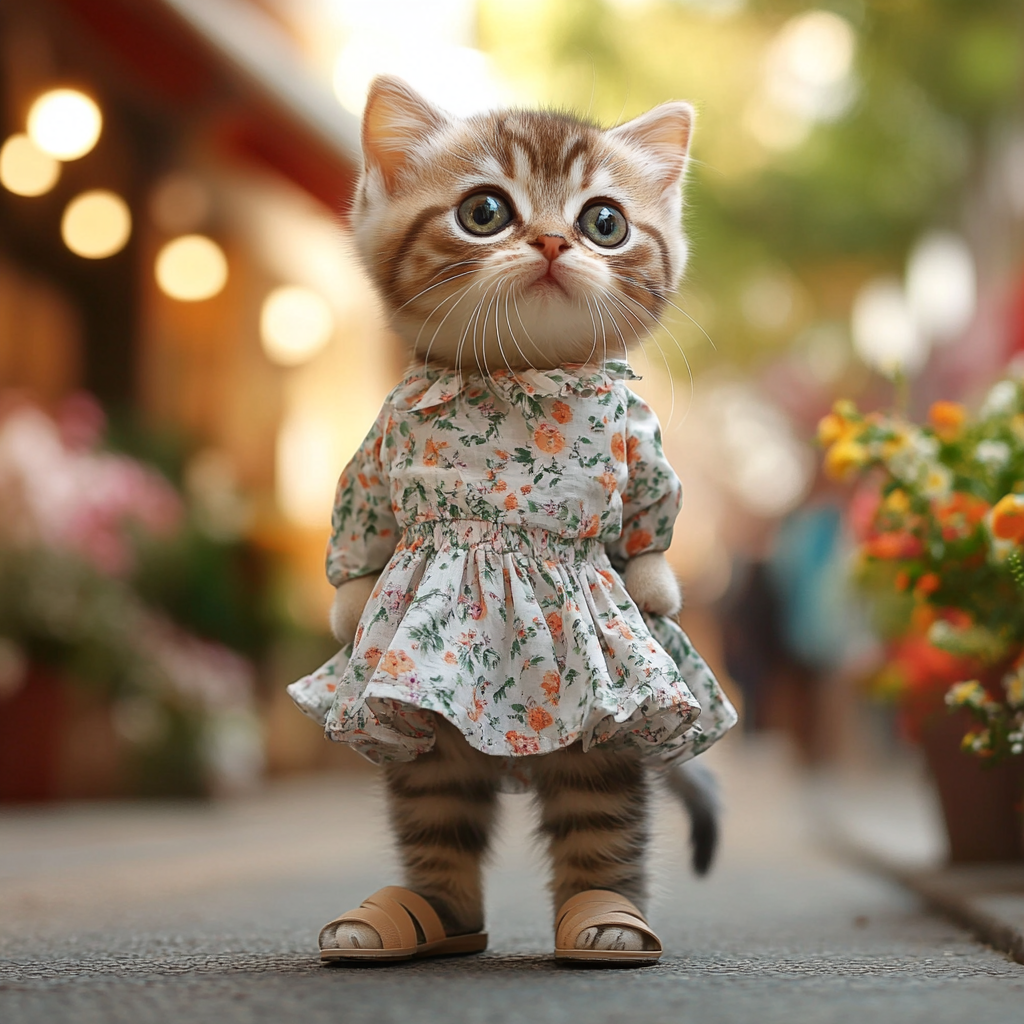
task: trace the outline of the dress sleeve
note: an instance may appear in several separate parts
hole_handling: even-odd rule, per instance
[[[378,572],[387,564],[395,550],[398,539],[397,521],[392,509],[388,474],[380,455],[389,416],[386,405],[371,430],[339,479],[332,515],[332,530],[327,550],[326,566],[328,581],[336,587],[352,579]]]
[[[606,546],[613,562],[621,564],[642,554],[666,551],[671,543],[674,523],[681,506],[682,490],[679,479],[663,454],[660,427],[656,415],[644,401],[630,391],[628,397],[624,454],[628,465],[628,481],[623,497],[623,530],[619,538]]]

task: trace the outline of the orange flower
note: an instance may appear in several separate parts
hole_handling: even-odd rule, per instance
[[[607,470],[597,478],[606,492],[609,495],[616,491],[618,486],[617,479],[614,473]]]
[[[600,530],[600,518],[596,515],[592,515],[585,523],[581,524],[584,528],[580,534],[580,538],[587,538],[596,537]]]
[[[547,694],[551,703],[557,705],[561,682],[559,673],[555,671],[549,671],[544,674],[541,686],[542,690]]]
[[[541,423],[534,432],[534,440],[537,447],[547,454],[557,454],[565,447],[565,439],[558,429],[548,423]]]
[[[926,573],[919,578],[915,586],[914,591],[915,595],[922,598],[929,596],[939,588],[941,581],[939,576],[935,573]]]
[[[495,449],[494,451],[496,456],[500,459],[507,460],[511,457],[507,451],[500,449]]]
[[[396,678],[401,674],[415,669],[415,664],[404,650],[389,650],[385,655],[380,665],[380,670]]]
[[[992,509],[991,526],[994,536],[1002,540],[1011,540],[1019,543],[1024,535],[1024,497],[1014,494],[1008,494],[998,501]]]
[[[552,636],[557,637],[561,635],[563,630],[563,621],[559,612],[550,612],[545,618],[547,626]]]
[[[525,735],[514,730],[509,730],[505,735],[506,742],[508,743],[514,755],[528,755],[538,753],[540,748],[539,740],[535,737]]]
[[[639,449],[640,442],[638,437],[630,437],[627,441],[627,456],[626,460],[628,464],[632,465],[639,461],[641,457]]]
[[[552,408],[552,415],[557,422],[561,424],[565,424],[572,420],[572,411],[570,406],[566,403],[562,401],[555,401]]]
[[[516,495],[512,493],[505,498],[504,505],[505,509],[510,511],[516,509],[518,506],[518,500]]]
[[[896,531],[881,534],[867,541],[864,546],[864,552],[868,557],[884,560],[914,558],[920,556],[923,552],[923,544],[919,538],[906,531]]]
[[[423,464],[429,467],[435,467],[438,463],[439,457],[443,449],[450,447],[447,441],[436,442],[430,437],[426,442],[423,457]]]
[[[527,723],[534,731],[539,732],[551,725],[554,720],[550,713],[542,707],[538,706],[530,709],[527,714]]]
[[[966,409],[958,403],[949,401],[936,401],[929,410],[929,419],[937,435],[944,441],[949,442],[955,440],[959,434],[966,417]]]
[[[532,485],[528,484],[520,486],[520,491],[525,495],[531,493],[532,489]]]
[[[366,663],[372,667],[376,667],[384,653],[379,648],[374,646],[369,648],[364,652],[363,657]]]
[[[500,493],[504,492],[507,488],[507,482],[504,480],[499,480],[494,484],[493,489],[494,491]]]
[[[633,531],[626,543],[626,547],[627,553],[631,556],[636,556],[650,545],[653,539],[650,531],[639,529]]]
[[[444,655],[444,661],[448,664],[452,665],[457,664],[457,656],[451,651],[446,651]]]
[[[618,462],[626,462],[626,447],[624,438],[621,433],[615,433],[611,439],[611,451],[613,456]]]

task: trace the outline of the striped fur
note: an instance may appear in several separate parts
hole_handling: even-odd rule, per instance
[[[693,111],[684,103],[667,103],[625,125],[607,131],[566,113],[504,110],[457,120],[430,105],[399,80],[383,76],[373,83],[363,121],[364,168],[351,217],[359,254],[385,300],[394,327],[417,357],[492,372],[503,368],[548,367],[621,356],[653,329],[684,271],[687,248],[681,225],[681,191]],[[491,237],[474,237],[459,226],[455,211],[466,196],[486,187],[506,195],[516,213],[509,226]],[[629,235],[622,245],[611,250],[594,244],[576,224],[585,206],[599,200],[617,205],[630,223]],[[548,259],[531,243],[544,234],[564,237],[567,248],[548,270]]]

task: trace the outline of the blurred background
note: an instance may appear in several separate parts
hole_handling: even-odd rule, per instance
[[[395,72],[455,114],[500,104],[563,106],[612,125],[671,97],[691,100],[699,111],[686,199],[692,263],[666,326],[634,359],[687,493],[670,557],[688,589],[683,622],[741,706],[745,730],[782,733],[806,764],[859,763],[886,756],[900,745],[891,714],[867,701],[864,685],[880,656],[846,589],[845,494],[819,475],[814,426],[840,396],[872,409],[900,400],[919,413],[937,398],[972,400],[1024,347],[1024,5],[1010,0],[381,0],[1,0],[0,26],[0,800],[245,793],[269,775],[361,766],[295,710],[282,687],[334,653],[325,620],[331,596],[322,565],[335,480],[403,369],[403,354],[347,244],[346,212],[359,164],[358,117],[373,74]]]

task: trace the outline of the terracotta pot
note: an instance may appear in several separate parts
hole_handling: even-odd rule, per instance
[[[52,799],[56,794],[67,706],[65,688],[56,676],[43,667],[32,665],[22,686],[13,694],[0,701],[0,802],[28,802]]]
[[[1022,802],[1024,798],[1024,762],[1014,758],[994,766],[960,750],[961,738],[975,723],[968,713],[956,714],[937,714],[929,719],[922,728],[921,741],[929,769],[938,791],[948,836],[951,863],[1007,862],[1024,860],[1024,827],[1022,823]]]

